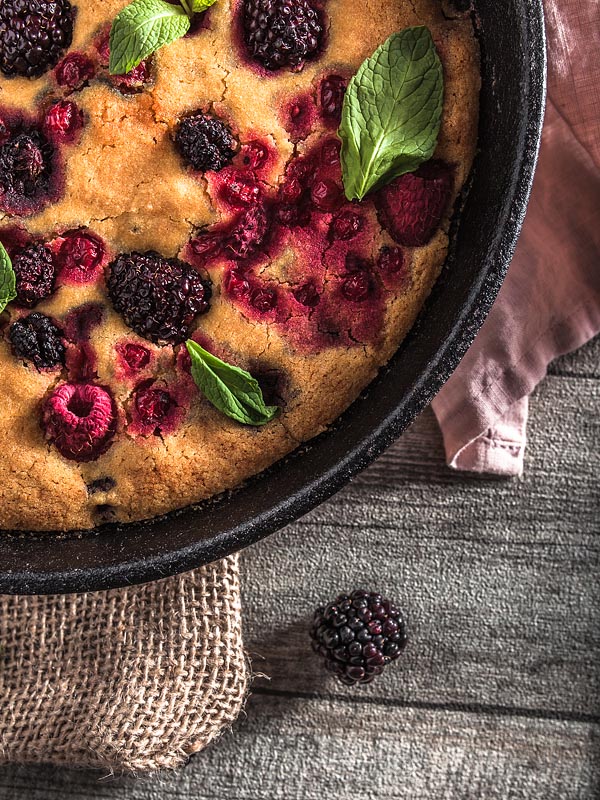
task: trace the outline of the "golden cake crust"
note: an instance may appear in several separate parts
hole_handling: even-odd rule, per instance
[[[96,301],[105,307],[103,322],[90,332],[98,383],[111,388],[120,411],[118,432],[109,450],[87,464],[65,459],[47,439],[40,423],[42,399],[66,377],[59,371],[38,371],[13,357],[6,333],[9,322],[23,312],[9,306],[0,350],[2,389],[0,424],[5,453],[0,461],[0,528],[43,530],[87,529],[107,520],[129,521],[147,518],[199,501],[236,486],[326,428],[346,408],[389,359],[413,323],[445,260],[448,242],[448,216],[427,246],[405,249],[410,281],[384,291],[379,335],[354,342],[351,330],[340,344],[306,347],[292,326],[253,318],[223,293],[223,265],[210,266],[213,294],[210,311],[196,320],[199,332],[230,360],[249,370],[259,365],[282,376],[282,413],[264,428],[245,427],[222,415],[198,392],[189,391],[182,403],[182,418],[174,431],[148,435],[132,432],[128,410],[136,382],[122,375],[115,357],[115,345],[122,341],[140,341],[153,355],[150,375],[169,388],[182,385],[181,347],[158,346],[138,337],[111,307],[103,279],[87,285],[64,285],[35,308],[61,322],[72,308]],[[469,18],[448,19],[436,0],[415,0],[410,3],[370,0],[358,5],[347,0],[327,0],[328,39],[322,55],[299,72],[280,71],[266,77],[250,69],[240,55],[233,18],[236,5],[220,0],[210,9],[209,26],[160,50],[153,56],[152,79],[139,93],[124,95],[103,79],[94,80],[74,97],[86,120],[78,141],[63,149],[63,183],[58,199],[21,221],[31,234],[49,240],[69,230],[87,227],[104,240],[112,257],[121,252],[155,250],[168,257],[181,256],[196,231],[219,222],[225,213],[211,194],[210,182],[184,168],[172,141],[179,119],[195,110],[210,108],[228,123],[241,143],[255,138],[269,142],[276,154],[261,180],[276,189],[292,156],[309,151],[325,133],[318,120],[306,137],[294,142],[282,111],[293,97],[315,93],[319,80],[328,73],[349,75],[393,32],[415,24],[429,26],[444,67],[445,93],[442,127],[435,156],[453,165],[455,197],[469,173],[476,146],[479,80],[478,50]],[[62,94],[50,73],[37,80],[0,77],[0,107],[30,112]],[[100,0],[78,4],[72,51],[88,51],[125,3],[121,0]],[[259,269],[266,279],[286,285],[302,272],[302,258],[286,245]],[[376,222],[375,208],[364,206],[375,233],[365,247],[373,254],[392,241]],[[15,217],[0,214],[0,231],[14,224]]]

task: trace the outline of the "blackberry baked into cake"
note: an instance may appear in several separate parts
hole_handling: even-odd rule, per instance
[[[0,529],[83,530],[108,522],[144,519],[194,503],[236,486],[328,427],[390,358],[413,323],[445,260],[452,207],[469,173],[476,145],[479,80],[478,50],[469,15],[440,0],[240,0],[138,0],[128,5],[122,0],[0,0],[0,266],[2,433]]]

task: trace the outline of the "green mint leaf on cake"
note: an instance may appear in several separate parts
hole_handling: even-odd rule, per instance
[[[192,4],[192,9],[193,13],[201,13],[214,4],[215,0],[186,0]]]
[[[114,74],[126,74],[158,49],[184,36],[190,28],[190,14],[180,5],[173,5],[163,0],[135,0],[119,13],[113,22],[110,33],[110,50],[109,73]]]
[[[17,297],[16,288],[16,277],[13,269],[11,260],[4,246],[0,242],[0,312],[4,311],[9,302],[13,300]]]
[[[368,192],[378,189],[405,173],[414,171],[434,154],[440,125],[443,102],[443,75],[442,66],[429,30],[422,26],[408,28],[391,36],[363,63],[348,85],[343,104],[341,125],[338,132],[342,142],[341,154],[342,174],[346,198],[362,200]]]
[[[243,424],[255,426],[261,426],[272,420],[277,413],[279,407],[266,405],[257,380],[246,371],[223,361],[205,350],[193,340],[189,340],[185,343],[191,359],[191,373],[196,384],[209,401],[220,411],[227,416]]]

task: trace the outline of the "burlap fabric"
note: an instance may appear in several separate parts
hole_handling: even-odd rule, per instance
[[[68,596],[0,597],[0,762],[36,762],[99,767],[112,771],[144,771],[176,767],[209,743],[235,720],[245,700],[248,672],[242,644],[238,557],[231,557],[198,570],[163,581],[124,589]]]

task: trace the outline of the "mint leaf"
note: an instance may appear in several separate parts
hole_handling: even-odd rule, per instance
[[[213,5],[216,0],[188,0],[192,5],[192,9],[193,13],[200,13],[204,11],[208,8]]]
[[[110,49],[109,70],[111,74],[125,74],[158,49],[184,36],[190,26],[189,16],[180,5],[173,5],[162,0],[135,0],[119,13],[112,24],[109,43]]]
[[[16,277],[13,269],[11,260],[4,246],[0,242],[0,312],[4,311],[9,302],[13,300],[17,297],[16,288]]]
[[[440,126],[443,101],[443,75],[442,66],[429,30],[424,26],[408,28],[389,37],[370,58],[366,59],[348,85],[343,104],[341,125],[338,132],[342,142],[341,154],[342,174],[346,198],[361,200],[367,193],[383,186],[402,174],[413,171],[422,163],[430,159],[435,149]]]
[[[264,425],[273,419],[278,410],[278,406],[267,406],[257,381],[248,372],[221,360],[205,350],[193,340],[187,340],[186,345],[192,364],[191,370],[193,379],[198,387],[212,404],[225,415],[243,424],[257,426]]]

